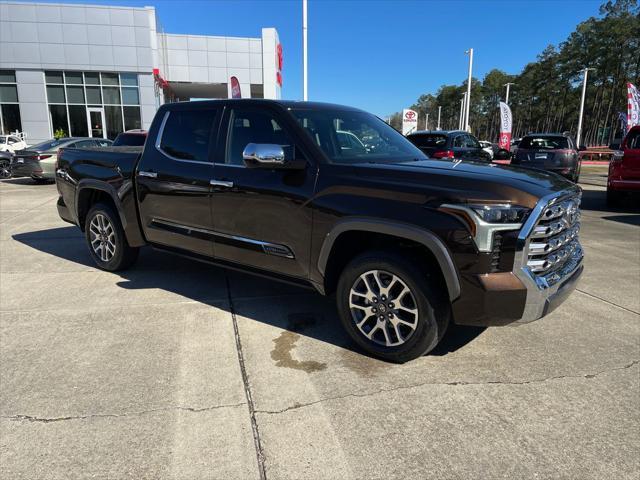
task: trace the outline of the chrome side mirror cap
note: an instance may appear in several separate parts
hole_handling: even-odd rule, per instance
[[[243,151],[243,159],[246,166],[260,168],[280,168],[286,165],[285,154],[282,146],[274,144],[264,144],[248,143]]]

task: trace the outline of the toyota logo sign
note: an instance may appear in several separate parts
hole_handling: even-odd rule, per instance
[[[415,118],[416,114],[416,112],[410,110],[406,112],[405,117],[405,118],[409,120],[413,120]]]

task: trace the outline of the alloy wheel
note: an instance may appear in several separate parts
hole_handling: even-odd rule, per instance
[[[415,332],[418,325],[419,313],[416,297],[407,284],[398,276],[389,272],[381,270],[372,270],[364,273],[356,279],[349,293],[349,305],[352,319],[358,329],[366,338],[375,343],[387,347],[392,347],[404,344]]]
[[[110,221],[105,215],[98,213],[91,219],[89,230],[91,247],[100,260],[104,262],[108,262],[112,259],[116,252],[115,231]]]

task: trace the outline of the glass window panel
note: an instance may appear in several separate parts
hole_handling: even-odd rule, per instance
[[[65,72],[65,80],[67,84],[82,85],[83,83],[83,79],[82,72]]]
[[[70,122],[71,136],[82,137],[88,136],[88,129],[86,109],[84,105],[69,105],[69,118]]]
[[[211,109],[199,109],[197,110],[188,110],[172,111],[169,116],[165,125],[161,141],[161,146],[162,150],[173,157],[180,159],[203,161],[209,161],[208,151],[212,126],[216,115],[216,111]]]
[[[63,86],[47,86],[46,89],[47,89],[48,103],[65,103],[65,95]]]
[[[141,115],[139,107],[123,107],[124,113],[124,131],[136,129],[141,129]]]
[[[45,71],[45,77],[46,83],[51,83],[62,84],[63,82],[63,72],[59,71]]]
[[[66,107],[63,105],[50,105],[49,107],[51,119],[51,123],[54,135],[58,130],[62,130],[64,133],[63,137],[69,136],[69,129],[68,124]]]
[[[85,103],[83,87],[79,86],[67,86],[67,95],[68,103],[79,103],[83,104]]]
[[[18,102],[17,88],[16,85],[0,85],[0,102]]]
[[[105,106],[105,118],[107,134],[107,138],[114,140],[117,135],[123,131],[122,107],[118,106]]]
[[[85,83],[88,85],[98,85],[100,84],[100,80],[99,73],[97,72],[85,72],[84,75],[85,79]]]
[[[11,70],[0,70],[0,82],[11,83],[16,83],[15,71]]]
[[[120,77],[121,85],[126,86],[137,86],[138,84],[138,79],[137,74],[136,74],[122,73],[124,74],[120,74]]]
[[[117,87],[103,87],[103,92],[104,104],[121,104],[120,97],[120,89]]]
[[[122,104],[137,105],[139,104],[139,94],[137,88],[122,88]]]
[[[112,73],[102,73],[101,76],[103,85],[119,85],[118,78],[118,74]]]
[[[3,125],[4,129],[2,133],[7,134],[18,131],[18,132],[22,132],[21,120],[19,106],[18,104],[5,104],[0,106],[2,117]]]
[[[102,104],[102,99],[100,87],[92,87],[88,86],[86,87],[86,91],[87,103],[90,104]]]

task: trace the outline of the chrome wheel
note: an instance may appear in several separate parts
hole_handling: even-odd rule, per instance
[[[357,278],[352,287],[349,294],[349,305],[352,319],[360,332],[368,339],[377,344],[388,347],[402,345],[413,335],[418,325],[419,313],[416,297],[406,283],[396,275],[382,270],[372,270],[364,273]]]
[[[90,223],[89,230],[91,248],[101,261],[108,262],[112,259],[116,252],[115,233],[113,226],[110,221],[105,215],[98,213],[93,218]]]

